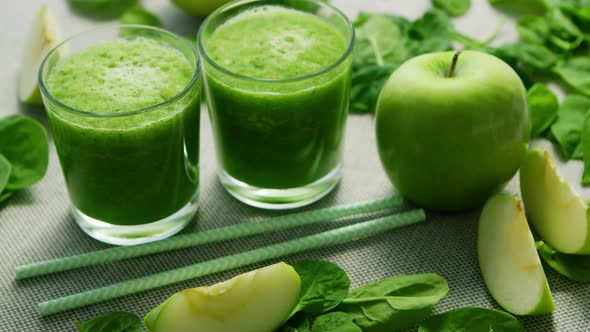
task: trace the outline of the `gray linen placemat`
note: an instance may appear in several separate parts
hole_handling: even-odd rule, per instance
[[[18,193],[0,208],[0,331],[76,331],[73,322],[91,318],[106,311],[119,310],[133,312],[142,316],[175,292],[185,288],[214,283],[250,269],[242,269],[178,284],[42,319],[35,308],[38,302],[222,256],[321,231],[333,226],[321,225],[185,250],[19,282],[14,281],[14,266],[30,262],[86,252],[109,247],[85,236],[69,217],[67,194],[53,145],[47,176],[34,187]],[[286,257],[285,261],[292,263],[307,258],[330,260],[340,265],[348,271],[354,286],[392,275],[434,272],[446,278],[450,286],[450,293],[435,310],[441,312],[462,306],[481,306],[498,308],[487,292],[480,275],[475,254],[477,211],[457,214],[429,213],[426,223],[348,244]],[[372,115],[352,115],[348,121],[344,165],[344,180],[334,192],[310,208],[316,208],[382,197],[394,192],[379,163],[375,141]],[[201,208],[195,220],[183,233],[224,226],[278,214],[251,208],[237,202],[224,192],[215,177],[216,164],[207,114],[203,108],[201,135]],[[17,105],[15,79],[23,36],[33,11],[40,4],[34,0],[14,2],[0,13],[0,63],[3,77],[0,81],[0,117],[20,111],[46,122],[43,113]],[[574,283],[546,269],[557,307],[555,314],[523,319],[528,332],[590,332],[590,284]],[[428,1],[377,0],[367,1],[339,0],[334,2],[349,12],[361,7],[375,10],[389,9],[417,16],[428,5]],[[175,22],[179,32],[191,31],[194,21],[168,4],[166,0],[151,0],[144,3],[161,13],[165,22]],[[47,1],[67,24],[65,30],[69,34],[97,24],[73,16],[61,0]],[[560,167],[571,182],[578,183],[581,170],[580,162],[572,162]],[[519,185],[513,180],[505,191],[516,194]],[[475,10],[478,16],[486,0],[477,0]]]

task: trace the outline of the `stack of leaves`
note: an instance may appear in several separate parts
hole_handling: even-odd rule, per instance
[[[31,186],[40,180],[44,175],[48,166],[48,142],[46,130],[43,126],[34,120],[20,115],[13,115],[0,119],[0,202],[6,201],[17,190]]]
[[[488,48],[485,50],[498,56],[511,65],[519,74],[529,89],[528,95],[532,126],[531,137],[546,137],[556,144],[565,159],[577,159],[584,160],[584,174],[582,178],[582,185],[590,185],[590,124],[587,120],[590,116],[590,0],[510,0],[511,5],[519,5],[522,9],[528,6],[538,12],[541,7],[541,13],[522,16],[517,21],[517,28],[520,38],[519,43],[507,44],[495,49]],[[533,81],[547,78],[556,78],[570,90],[576,91],[568,95],[560,106],[555,95],[545,86]],[[508,0],[490,0],[491,3],[500,5]],[[534,2],[537,6],[529,6]]]

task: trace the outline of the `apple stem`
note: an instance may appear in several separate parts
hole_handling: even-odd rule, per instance
[[[455,73],[456,67],[459,57],[462,52],[461,49],[454,54],[452,61],[451,66],[449,69],[447,76],[449,78],[453,77]]]

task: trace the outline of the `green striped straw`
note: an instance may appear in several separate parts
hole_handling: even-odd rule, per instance
[[[118,247],[72,256],[33,263],[16,267],[16,279],[20,280],[90,266],[104,264],[159,253],[211,243],[282,230],[352,216],[357,214],[377,212],[386,209],[400,208],[404,200],[399,196],[391,196],[381,199],[331,207],[270,218],[254,222],[249,222],[227,227],[177,236],[156,242],[127,247]]]
[[[38,307],[42,316],[54,314],[113,299],[180,282],[217,273],[308,250],[342,243],[365,237],[374,235],[400,227],[425,221],[425,213],[421,208],[404,213],[376,219],[285,242],[269,246],[184,267],[88,291],[71,295],[57,299],[39,303]]]

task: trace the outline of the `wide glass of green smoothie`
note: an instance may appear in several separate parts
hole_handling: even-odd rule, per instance
[[[327,4],[310,0],[243,0],[233,2],[213,13],[201,26],[198,36],[198,48],[202,61],[205,89],[220,167],[219,176],[221,183],[234,197],[252,206],[271,209],[295,208],[309,204],[323,197],[335,187],[341,177],[341,159],[344,130],[348,111],[351,68],[351,54],[354,42],[354,31],[350,22],[340,11]]]
[[[123,26],[98,29],[83,33],[64,42],[47,55],[40,69],[39,82],[50,125],[72,205],[74,219],[85,232],[97,239],[111,244],[131,245],[165,238],[179,231],[190,222],[198,208],[200,99],[201,83],[198,55],[194,47],[183,38],[160,29],[138,26]]]

